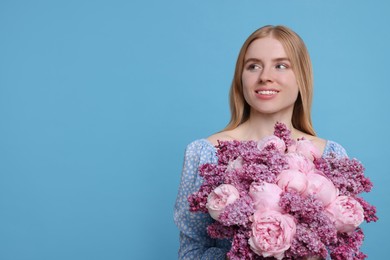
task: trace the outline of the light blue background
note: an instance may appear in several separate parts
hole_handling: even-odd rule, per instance
[[[248,0],[244,1],[75,1],[0,1],[0,260],[155,259],[175,259],[178,246],[178,232],[172,220],[173,205],[177,191],[185,146],[194,139],[205,137],[223,128],[229,119],[228,92],[238,51],[246,37],[257,28],[267,24],[285,24],[300,34],[305,41],[311,54],[315,74],[314,123],[319,136],[339,142],[346,148],[350,156],[359,158],[367,168],[366,173],[375,184],[375,189],[365,197],[379,209],[380,222],[363,226],[367,237],[362,250],[372,259],[383,259],[388,252],[390,180],[388,151],[390,146],[389,136],[390,88],[389,84],[390,8],[386,1],[341,1],[337,0],[277,1]]]

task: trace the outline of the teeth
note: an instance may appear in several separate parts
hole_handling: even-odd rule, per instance
[[[261,91],[255,91],[259,94],[268,95],[270,95],[278,93],[277,91],[265,90]]]

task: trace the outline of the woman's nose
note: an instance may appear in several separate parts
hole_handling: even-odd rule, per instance
[[[261,83],[272,82],[272,73],[269,68],[265,67],[259,72],[259,79],[258,77],[259,83]]]

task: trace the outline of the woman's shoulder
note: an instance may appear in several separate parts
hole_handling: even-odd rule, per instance
[[[305,137],[305,138],[311,141],[319,150],[320,152],[321,150],[323,154],[326,149],[327,144],[327,140],[324,139],[317,136],[309,136]]]
[[[185,159],[189,161],[195,161],[199,163],[201,162],[205,163],[206,162],[211,162],[215,161],[216,153],[216,147],[208,140],[204,138],[200,139],[198,139],[193,141],[186,146],[185,155]]]
[[[227,141],[231,141],[236,139],[233,136],[231,131],[222,131],[217,133],[216,133],[206,138],[208,139],[205,139],[213,145],[217,145],[219,140]]]
[[[338,143],[334,141],[321,138],[317,136],[312,136],[308,135],[304,137],[309,140],[321,151],[323,156],[330,156],[328,155],[333,154],[339,157],[348,157],[346,151],[343,146]]]
[[[343,146],[342,146],[338,143],[334,141],[325,139],[320,137],[311,135],[300,131],[299,131],[295,133],[295,138],[304,138],[312,142],[317,148],[321,153],[323,157],[324,157],[328,156],[332,154],[336,156],[337,157],[348,157],[346,151]]]
[[[213,144],[208,139],[204,138],[202,138],[194,140],[187,145],[186,150],[189,151],[193,151],[191,150],[197,151],[205,149],[213,149],[215,148]]]

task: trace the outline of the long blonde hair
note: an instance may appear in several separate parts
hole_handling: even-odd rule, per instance
[[[230,100],[231,118],[229,123],[224,130],[232,130],[249,119],[250,111],[250,105],[244,100],[242,81],[242,74],[244,66],[244,61],[245,55],[249,46],[254,40],[270,36],[281,42],[292,65],[292,68],[296,78],[299,90],[299,94],[294,106],[292,118],[293,127],[301,131],[314,136],[316,135],[312,125],[311,116],[311,108],[313,92],[313,78],[312,67],[310,57],[306,47],[300,36],[290,29],[284,26],[274,26],[268,25],[257,30],[249,36],[242,46],[237,59],[235,71],[230,91]]]

